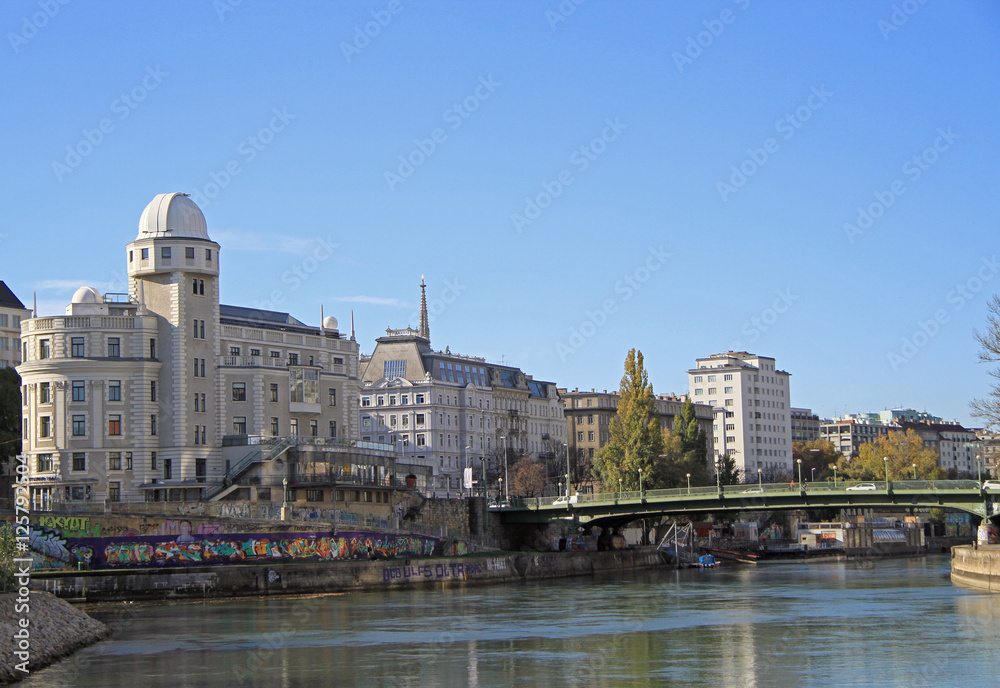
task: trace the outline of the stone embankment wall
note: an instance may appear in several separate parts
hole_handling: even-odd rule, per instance
[[[26,668],[31,672],[53,663],[79,649],[110,635],[110,628],[48,592],[31,591],[26,609],[23,602],[18,602],[18,593],[0,594],[0,684],[17,681],[30,675],[17,667]],[[27,628],[21,622],[23,618],[28,620]]]
[[[981,545],[976,548],[970,545],[952,547],[951,553],[951,578],[953,582],[993,592],[1000,592],[1000,545]]]
[[[63,596],[91,601],[155,599],[193,597],[197,598],[374,590],[458,584],[487,584],[532,579],[585,575],[597,572],[649,567],[661,564],[660,555],[652,549],[606,552],[508,553],[441,558],[419,558],[364,561],[346,561],[191,567],[168,569],[86,572],[54,572],[32,576],[32,587]]]

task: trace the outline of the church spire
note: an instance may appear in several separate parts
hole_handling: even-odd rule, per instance
[[[420,324],[419,331],[419,335],[423,338],[429,341],[429,328],[427,310],[424,276],[422,274],[420,287],[421,289]]]

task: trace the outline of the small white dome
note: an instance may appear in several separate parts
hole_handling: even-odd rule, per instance
[[[326,316],[323,321],[323,325],[324,329],[333,330],[338,330],[338,320],[333,316]]]
[[[176,192],[157,195],[144,209],[140,218],[137,240],[147,238],[192,238],[210,240],[204,215],[198,206],[186,194]]]
[[[95,288],[84,286],[78,289],[74,294],[70,303],[77,304],[98,304],[102,303],[102,299],[101,295]]]

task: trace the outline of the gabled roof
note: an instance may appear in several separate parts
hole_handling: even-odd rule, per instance
[[[14,308],[27,310],[25,307],[3,281],[0,281],[0,307]]]

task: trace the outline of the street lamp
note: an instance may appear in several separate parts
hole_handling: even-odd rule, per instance
[[[884,457],[885,470],[886,476],[886,486],[887,492],[889,489],[889,457]]]
[[[801,490],[802,483],[801,466],[802,462],[801,458],[796,460],[798,467],[798,476],[800,488]]]
[[[690,482],[691,474],[687,472],[686,476],[687,480],[687,494],[690,495],[691,486]]]
[[[283,477],[282,480],[283,491],[282,508],[282,518],[283,520],[287,518],[287,487],[288,481],[287,477]]]
[[[620,499],[623,491],[622,484],[622,478],[620,478],[618,479],[619,483],[619,497]]]
[[[812,467],[811,470],[811,482],[815,482],[815,467]]]
[[[643,471],[640,467],[638,470],[639,475],[640,495],[640,499],[644,498],[643,497],[643,480],[642,475]]]
[[[914,463],[912,464],[913,472],[913,479],[916,480],[917,478],[916,468],[916,464]]]
[[[834,473],[834,487],[836,487],[837,483],[837,469],[836,464],[829,464],[832,469]]]
[[[763,469],[759,468],[757,469],[758,475],[759,488],[762,493],[762,470]]]
[[[504,480],[502,476],[499,476],[498,479],[500,484],[500,488],[498,496],[498,500],[502,499],[504,495],[503,488],[503,484]],[[502,500],[500,505],[502,508],[503,504]]]
[[[508,492],[505,496],[505,498],[509,499],[509,482],[508,469],[507,449],[506,436],[501,434],[500,438],[503,443],[503,451],[504,475],[505,481],[508,486],[507,488]]]

